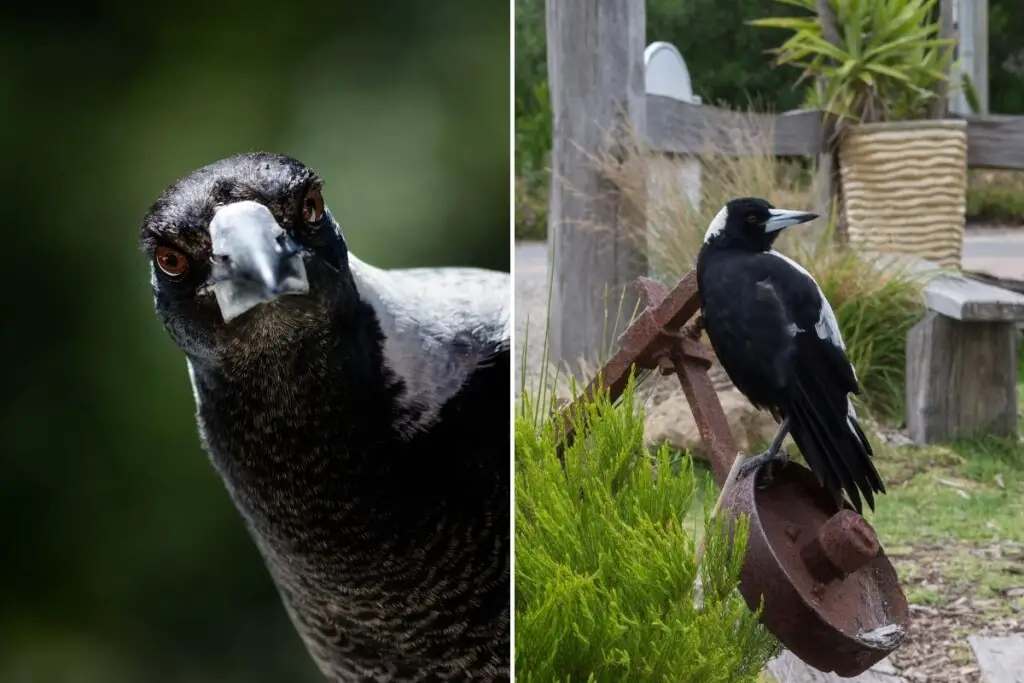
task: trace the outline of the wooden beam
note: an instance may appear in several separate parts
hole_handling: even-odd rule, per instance
[[[954,320],[969,322],[1016,322],[1024,320],[1024,295],[987,284],[955,275],[941,275],[927,282],[924,288],[925,300],[928,308]]]
[[[1016,371],[1018,336],[1013,322],[962,322],[929,309],[927,315],[908,332],[906,348],[906,421],[908,434],[918,444],[940,443],[977,435],[987,434],[1016,438],[1018,434]]]
[[[620,0],[590,0],[586,2],[546,1],[546,16],[549,81],[553,113],[552,185],[549,207],[549,252],[553,261],[550,349],[552,360],[565,362],[577,376],[584,366],[596,366],[631,319],[638,299],[631,282],[648,272],[643,243],[645,232],[643,197],[624,197],[601,170],[601,165],[630,154],[632,135],[643,139],[647,123],[644,69],[645,3]]]
[[[987,115],[985,116],[967,116],[968,154],[968,168],[987,168],[1013,170],[1024,170],[1024,116]]]
[[[777,156],[814,156],[825,152],[822,141],[828,138],[822,114],[816,110],[797,110],[777,115],[732,111],[708,105],[697,105],[658,95],[646,95],[647,141],[652,150],[665,153],[696,154],[703,156],[739,156],[762,153],[760,149],[744,149],[742,143],[757,131],[773,132],[773,153]],[[1024,116],[981,115],[960,117],[967,121],[968,152],[968,167],[973,168],[1024,170]],[[914,127],[913,121],[893,123],[893,127]],[[746,131],[742,136],[736,131]]]
[[[647,119],[647,138],[651,147],[660,152],[714,156],[742,156],[764,152],[759,149],[744,149],[743,142],[759,131],[773,135],[773,148],[775,156],[814,156],[820,152],[822,136],[822,116],[818,110],[799,110],[777,115],[742,112],[722,109],[704,104],[698,105],[658,95],[648,95],[646,99]]]

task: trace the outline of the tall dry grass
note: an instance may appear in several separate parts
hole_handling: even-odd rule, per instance
[[[819,195],[813,173],[797,161],[776,159],[772,154],[774,130],[764,126],[764,119],[735,112],[735,127],[726,132],[710,130],[706,133],[699,160],[691,161],[700,167],[700,189],[695,202],[684,159],[654,153],[635,135],[626,143],[631,149],[624,162],[607,157],[596,160],[605,175],[620,188],[625,198],[646,204],[646,231],[636,236],[643,246],[654,270],[666,278],[676,280],[692,268],[711,219],[729,199],[744,196],[761,196],[777,207],[798,210],[817,210],[816,199]],[[806,241],[821,234],[823,221],[819,219],[801,230],[783,233],[778,244],[783,251],[797,241]],[[732,156],[725,153],[729,149],[742,151],[742,156]]]
[[[827,213],[817,202],[821,195],[812,172],[796,162],[777,159],[772,153],[774,131],[764,126],[764,119],[736,112],[732,131],[708,131],[702,151],[700,189],[695,198],[679,159],[652,153],[636,136],[629,142],[631,154],[596,160],[605,175],[617,185],[625,199],[646,207],[646,229],[634,236],[645,249],[653,270],[668,283],[673,283],[692,269],[710,221],[729,199],[742,196],[761,196],[777,207]],[[839,247],[835,238],[833,217],[825,216],[812,223],[783,232],[775,247],[804,266],[818,282],[834,309],[863,391],[858,401],[878,420],[899,420],[904,405],[905,335],[924,313],[920,275],[892,260],[883,262],[874,256]],[[741,154],[725,154],[728,149]]]

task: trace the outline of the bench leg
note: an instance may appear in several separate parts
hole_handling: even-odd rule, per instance
[[[931,311],[909,331],[907,342],[906,375],[906,414],[909,437],[919,444],[945,442],[979,433],[1016,437],[1018,433],[1016,374],[1017,333],[1013,322],[963,322]]]

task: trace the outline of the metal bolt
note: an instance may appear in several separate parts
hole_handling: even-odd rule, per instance
[[[822,525],[816,537],[807,543],[801,550],[801,556],[809,570],[822,581],[827,581],[837,578],[845,578],[870,562],[877,556],[880,548],[876,533],[864,518],[850,509],[843,509],[834,515]]]

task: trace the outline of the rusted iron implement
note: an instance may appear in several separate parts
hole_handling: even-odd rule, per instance
[[[810,666],[845,677],[858,676],[900,646],[909,622],[909,607],[893,567],[879,545],[877,535],[866,520],[850,508],[839,510],[808,468],[792,462],[776,474],[767,488],[757,488],[754,475],[738,480],[722,501],[724,510],[734,518],[742,513],[750,518],[749,544],[740,578],[740,591],[752,610],[765,601],[760,621],[792,652]],[[576,399],[562,406],[559,412],[566,446],[574,439],[571,415],[577,402],[589,400],[603,387],[615,401],[623,394],[633,366],[675,376],[679,379],[705,446],[716,484],[723,486],[738,450],[708,371],[712,363],[706,348],[700,343],[701,321],[689,322],[701,308],[695,274],[692,270],[670,291],[660,282],[640,277],[636,283],[646,308],[619,338],[619,349]]]

